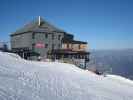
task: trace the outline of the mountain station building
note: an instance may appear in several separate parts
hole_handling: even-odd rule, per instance
[[[26,59],[33,60],[37,60],[40,56],[42,59],[46,59],[48,58],[53,60],[60,59],[72,59],[85,59],[85,61],[89,61],[89,54],[90,54],[87,50],[87,42],[80,41],[74,40],[74,35],[68,33],[60,29],[59,29],[46,21],[40,17],[27,24],[22,28],[19,29],[15,32],[10,35],[11,39],[11,46],[12,52],[19,54],[22,57]]]

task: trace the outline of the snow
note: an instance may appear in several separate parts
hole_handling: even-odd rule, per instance
[[[91,72],[77,68],[76,66],[69,64],[62,63],[56,62],[43,62],[27,61],[14,54],[0,52],[0,100],[133,100],[133,81],[127,79],[120,76],[112,75],[107,75],[106,77],[102,76],[99,76]]]

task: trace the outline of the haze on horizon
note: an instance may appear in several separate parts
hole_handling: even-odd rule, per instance
[[[39,16],[43,17],[43,18],[57,27],[58,27],[70,33],[75,35],[76,38],[80,40],[87,41],[90,49],[120,49],[133,48],[133,27],[133,1],[131,0],[0,0],[0,10],[1,14],[0,19],[0,41],[10,41],[9,38],[9,34],[16,31],[16,29],[20,28],[24,25],[31,21]]]

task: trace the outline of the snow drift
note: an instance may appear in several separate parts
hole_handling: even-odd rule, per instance
[[[107,77],[99,76],[96,75],[88,71],[85,71],[76,67],[76,66],[68,64],[54,62],[41,62],[27,61],[22,59],[16,55],[7,53],[0,52],[0,100],[133,100],[133,82],[127,79],[123,78],[119,76],[111,75],[107,75]]]

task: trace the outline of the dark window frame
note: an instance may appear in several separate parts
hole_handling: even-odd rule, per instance
[[[34,52],[35,48],[35,43],[33,43],[32,45],[32,49]]]
[[[58,35],[58,40],[61,40],[61,35]]]
[[[69,43],[67,43],[67,49],[69,49]]]
[[[48,44],[46,42],[45,47],[46,48],[48,48]]]
[[[54,40],[55,36],[56,35],[52,34],[52,40]]]
[[[35,39],[35,33],[32,33],[32,39]]]
[[[52,44],[52,50],[54,50],[55,46],[55,44]]]
[[[81,44],[79,44],[78,49],[81,49]]]
[[[48,33],[45,33],[45,37],[47,40],[48,36]]]
[[[58,48],[61,48],[61,44],[58,44]]]

